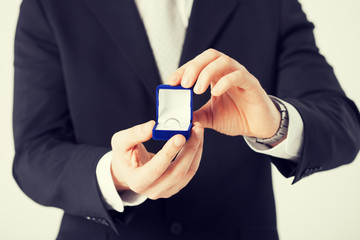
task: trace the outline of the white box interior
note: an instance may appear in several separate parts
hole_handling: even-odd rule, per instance
[[[158,98],[158,124],[155,130],[179,130],[184,131],[188,130],[190,124],[191,118],[191,90],[169,89],[159,89]]]

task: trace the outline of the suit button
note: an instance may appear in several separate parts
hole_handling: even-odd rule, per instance
[[[170,231],[173,235],[177,235],[177,236],[181,234],[182,230],[182,226],[181,224],[177,222],[174,222],[171,224]]]

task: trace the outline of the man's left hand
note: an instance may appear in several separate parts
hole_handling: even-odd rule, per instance
[[[280,113],[258,81],[247,69],[235,60],[224,54],[213,49],[208,49],[176,70],[168,80],[169,84],[174,86],[181,85],[186,88],[194,87],[195,94],[203,94],[211,85],[211,98],[204,106],[194,113],[194,121],[200,122],[204,127],[213,129],[224,134],[233,136],[242,135],[264,138],[272,137],[277,131],[279,127],[281,118]]]

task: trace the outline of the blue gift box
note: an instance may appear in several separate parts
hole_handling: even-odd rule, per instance
[[[157,106],[156,107],[156,123],[153,129],[153,139],[158,140],[167,140],[176,134],[180,134],[184,135],[186,139],[189,139],[192,126],[192,120],[193,112],[192,108],[193,90],[188,88],[184,88],[180,86],[159,85],[156,90],[157,101],[156,102]]]

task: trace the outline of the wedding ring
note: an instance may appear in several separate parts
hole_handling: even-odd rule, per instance
[[[165,124],[165,128],[170,129],[179,129],[180,127],[180,123],[177,119],[173,118],[169,118],[171,119],[166,120]]]

